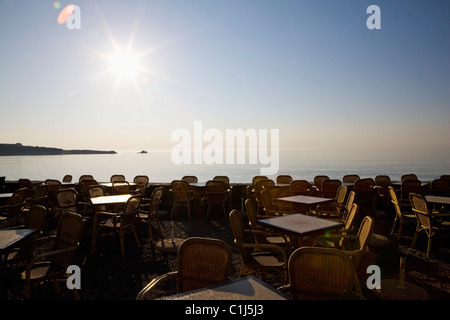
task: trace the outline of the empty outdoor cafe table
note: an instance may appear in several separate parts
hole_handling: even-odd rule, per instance
[[[222,284],[196,290],[177,294],[161,298],[161,300],[290,300],[288,296],[272,287],[254,276],[250,275],[245,277],[236,279]]]
[[[276,198],[275,201],[288,202],[298,206],[301,207],[306,208],[304,209],[304,213],[309,214],[311,210],[311,208],[320,204],[331,202],[335,201],[334,200],[333,198],[327,198],[311,196],[301,195],[297,195],[293,196],[289,196],[287,197]]]
[[[449,208],[450,206],[450,197],[442,196],[429,195],[425,195],[425,197],[426,201],[436,206],[441,206],[440,210],[441,209]],[[449,220],[448,218],[447,216],[447,220]]]
[[[294,241],[300,248],[303,244],[303,238],[306,236],[315,236],[330,230],[342,227],[343,223],[307,215],[303,214],[290,214],[282,216],[264,219],[259,219],[257,223],[269,228],[275,229],[288,234]]]
[[[4,299],[6,294],[6,288],[5,283],[7,275],[6,274],[6,267],[3,260],[4,256],[8,253],[9,250],[13,248],[21,242],[35,233],[38,229],[32,229],[23,228],[19,229],[0,229],[0,282],[0,299]]]
[[[133,195],[129,194],[123,194],[121,195],[112,195],[95,197],[90,199],[92,204],[95,206],[100,205],[107,205],[122,204],[126,203],[128,199]]]

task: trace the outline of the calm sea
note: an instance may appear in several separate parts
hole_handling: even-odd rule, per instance
[[[265,166],[259,164],[253,165],[246,164],[236,165],[201,165],[197,164],[187,165],[183,164],[177,165],[172,162],[170,151],[162,152],[143,154],[132,152],[120,152],[114,155],[8,156],[0,156],[0,176],[6,176],[6,180],[16,180],[20,178],[28,178],[32,180],[44,180],[48,178],[61,180],[65,174],[71,174],[76,181],[81,174],[92,174],[97,181],[109,181],[111,174],[124,174],[129,182],[137,175],[148,175],[151,182],[168,182],[186,175],[196,175],[200,181],[206,181],[217,175],[227,175],[232,183],[245,183],[250,182],[253,176],[260,174],[260,168]],[[297,179],[313,180],[314,176],[321,174],[327,175],[331,178],[341,179],[345,174],[359,174],[362,178],[385,174],[390,176],[392,180],[398,180],[402,174],[414,173],[423,181],[432,180],[443,174],[450,174],[450,150],[444,149],[433,150],[280,150],[280,160],[278,174],[288,174]]]

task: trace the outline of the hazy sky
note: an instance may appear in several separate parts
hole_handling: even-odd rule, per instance
[[[173,130],[183,128],[193,132],[194,121],[201,121],[204,129],[279,129],[280,148],[450,148],[450,1],[378,0],[307,0],[193,0],[121,1],[77,0],[73,2],[0,0],[0,142],[57,147],[68,149],[83,148],[110,150],[170,149],[177,143],[170,140]],[[80,30],[56,22],[61,11],[71,3],[80,7]],[[372,3],[381,9],[381,29],[368,30],[365,22],[371,15],[365,11]],[[134,61],[124,61],[125,67],[112,58],[116,51],[127,50]],[[131,74],[126,66],[137,69]]]

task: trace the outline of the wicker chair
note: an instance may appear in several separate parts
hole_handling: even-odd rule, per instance
[[[230,187],[230,180],[228,176],[216,176],[212,179],[214,180],[218,180],[223,181],[226,185],[227,189],[231,188]]]
[[[288,175],[278,175],[276,178],[276,183],[283,184],[290,184],[293,180],[292,176]]]
[[[420,180],[408,179],[402,181],[401,185],[401,189],[399,190],[398,197],[399,203],[402,208],[407,208],[412,211],[410,199],[409,197],[410,193],[420,193],[421,184]]]
[[[81,237],[83,226],[83,220],[80,215],[72,212],[66,212],[61,217],[58,224],[56,235],[48,237],[36,239],[32,244],[41,248],[48,248],[47,251],[42,253],[42,249],[39,250],[39,254],[34,256],[27,266],[26,270],[22,274],[22,279],[25,280],[25,289],[26,297],[30,299],[32,286],[36,284],[38,285],[49,281],[57,283],[67,281],[67,267],[72,264],[73,259],[80,244],[79,242]],[[78,298],[77,290],[74,290],[74,297]],[[49,248],[48,243],[54,244]],[[44,242],[48,244],[43,246]]]
[[[111,183],[116,182],[121,182],[126,181],[126,179],[124,175],[120,174],[115,174],[110,177],[110,181]]]
[[[226,204],[228,200],[229,194],[229,190],[228,192],[227,186],[224,181],[218,180],[211,180],[206,182],[206,194],[207,210],[205,220],[208,220],[210,215],[211,209],[214,207],[218,207],[222,208],[225,220],[227,219]]]
[[[33,189],[33,194],[32,198],[27,201],[30,206],[37,204],[45,207],[47,206],[48,196],[48,185],[44,184],[37,186]]]
[[[124,194],[130,194],[131,192],[131,187],[128,181],[115,181],[113,182],[112,183],[112,187],[113,193],[117,195]]]
[[[28,229],[36,229],[36,231],[31,238],[32,239],[27,239],[27,241],[16,248],[10,249],[4,254],[3,260],[5,264],[16,264],[21,262],[29,257],[29,247],[28,243],[34,239],[41,236],[43,227],[46,226],[46,215],[47,211],[45,207],[40,205],[32,205],[26,213],[25,220],[24,224],[11,228],[12,229],[19,229],[23,228]]]
[[[242,261],[240,275],[241,277],[250,274],[262,273],[263,276],[269,275],[277,277],[279,281],[286,283],[287,279],[287,266],[288,256],[285,250],[281,246],[274,244],[264,244],[251,242],[256,233],[268,234],[266,231],[250,230],[246,230],[243,223],[240,212],[234,209],[230,213],[229,218],[230,224],[233,232],[235,245],[238,247]]]
[[[413,240],[411,246],[413,248],[417,242],[418,234],[423,231],[427,235],[428,239],[427,252],[427,257],[430,256],[432,244],[432,240],[435,235],[445,233],[449,234],[450,230],[450,222],[448,219],[450,216],[450,214],[439,214],[439,213],[430,211],[426,199],[422,195],[414,193],[410,193],[410,200],[412,205],[412,209],[416,215],[417,221],[417,226]],[[443,219],[447,217],[447,220]]]
[[[97,239],[100,232],[112,232],[119,235],[121,252],[122,257],[125,257],[124,237],[126,233],[131,233],[134,235],[137,246],[140,247],[138,236],[135,228],[136,216],[139,209],[142,198],[142,195],[133,195],[127,200],[122,212],[106,212],[100,211],[95,213],[94,220],[93,229],[92,246],[91,251],[93,255],[97,248]]]
[[[331,179],[326,175],[318,175],[314,177],[314,184],[317,190],[320,191],[321,189],[321,187],[322,181]]]
[[[385,175],[377,175],[375,178],[375,188],[376,186],[378,192],[378,196],[381,198],[382,204],[386,207],[388,206],[389,200],[389,194],[388,187],[391,186],[391,180],[389,176]]]
[[[136,185],[136,188],[139,192],[141,194],[145,197],[144,192],[146,187],[148,187],[149,181],[149,177],[145,175],[138,175],[134,177],[133,181]]]
[[[296,195],[305,195],[309,193],[311,189],[311,187],[310,183],[306,180],[294,180],[290,183],[290,187],[289,188],[292,193]]]
[[[288,291],[293,299],[310,300],[340,300],[363,299],[360,285],[354,265],[352,261],[346,253],[337,249],[329,248],[303,247],[293,252],[289,260],[288,265],[289,280]]]
[[[194,191],[190,189],[188,181],[182,180],[175,180],[171,182],[171,187],[170,191],[173,196],[173,204],[171,214],[171,219],[173,218],[173,214],[177,211],[179,207],[186,207],[188,212],[188,218],[191,219],[191,206],[194,202],[196,198]]]
[[[406,180],[418,180],[418,179],[417,175],[413,174],[406,174],[401,176],[401,180],[402,182]]]
[[[28,192],[27,193],[27,200],[31,199],[33,195],[33,191],[34,189],[33,184],[30,179],[22,178],[18,180],[19,186],[21,188],[27,188]]]
[[[321,184],[320,195],[325,198],[336,198],[336,195],[339,188],[342,184],[343,183],[339,180],[335,179],[324,179]]]
[[[143,198],[137,215],[137,220],[144,222],[148,225],[148,229],[150,240],[153,243],[153,239],[151,223],[152,220],[156,221],[157,226],[161,235],[162,233],[161,225],[158,216],[158,210],[159,206],[162,202],[163,191],[163,187],[159,187],[154,190],[151,195],[150,199]]]
[[[284,205],[278,205],[278,204],[274,202],[272,194],[274,193],[272,192],[278,189],[264,189],[259,193],[261,194],[259,198],[262,204],[263,213],[262,215],[275,217],[273,216],[278,216],[286,214],[291,214],[294,210],[293,206],[289,204]],[[257,215],[260,216],[261,214]]]
[[[186,181],[189,183],[198,183],[198,178],[195,176],[183,176],[181,180]]]
[[[343,182],[346,182],[353,183],[361,178],[360,177],[360,176],[356,174],[347,174],[349,175],[344,175],[343,178]]]
[[[391,232],[391,235],[393,235],[395,231],[397,224],[399,225],[398,234],[398,240],[400,240],[403,233],[403,226],[407,223],[416,221],[416,215],[412,212],[408,213],[402,208],[401,208],[398,200],[397,195],[393,187],[389,186],[388,189],[390,198],[394,208],[395,212],[395,216]]]
[[[261,215],[257,215],[255,205],[253,199],[245,199],[245,206],[247,217],[249,221],[249,227],[253,230],[261,230],[267,233],[259,232],[255,232],[254,237],[256,243],[263,243],[276,244],[282,246],[286,250],[291,250],[291,241],[289,237],[285,234],[280,233],[269,229],[257,223],[257,220],[261,219],[272,218],[274,215],[266,215],[268,216]]]
[[[357,270],[360,262],[364,254],[367,252],[369,243],[373,235],[374,225],[374,218],[367,216],[365,216],[362,221],[359,228],[357,233],[355,234],[344,233],[340,234],[326,235],[317,238],[316,241],[320,241],[321,244],[324,241],[322,240],[331,241],[335,244],[335,248],[342,250],[351,257]]]
[[[265,189],[265,190],[269,190],[274,187],[275,184],[273,180],[269,179],[260,179],[255,182],[254,187],[254,197],[256,201],[257,207],[257,213],[260,214],[260,211],[264,209],[264,205],[262,200],[262,196],[261,192]]]
[[[144,300],[149,299],[154,292],[155,288],[163,282],[170,280],[177,280],[177,292],[180,293],[203,288],[223,283],[229,280],[232,257],[231,249],[224,241],[217,239],[196,237],[192,237],[185,240],[180,246],[177,253],[177,271],[170,272],[162,275],[155,278],[142,289],[137,296],[135,300]]]
[[[13,226],[17,225],[21,223],[21,218],[22,208],[25,206],[28,193],[28,188],[20,188],[15,190],[9,200],[8,204],[4,205],[5,206],[0,206],[0,221],[8,220],[8,226]]]
[[[338,189],[336,193],[335,199],[332,203],[326,204],[319,204],[313,212],[313,214],[319,217],[331,219],[336,220],[342,220],[347,215],[348,211],[344,210],[347,208],[343,205],[347,197],[347,190],[348,190],[347,186],[341,185]]]

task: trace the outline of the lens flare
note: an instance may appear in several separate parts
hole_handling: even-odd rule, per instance
[[[70,5],[66,6],[60,13],[57,20],[58,24],[64,24],[74,12],[74,7],[71,3]],[[58,4],[59,6],[59,3]]]

